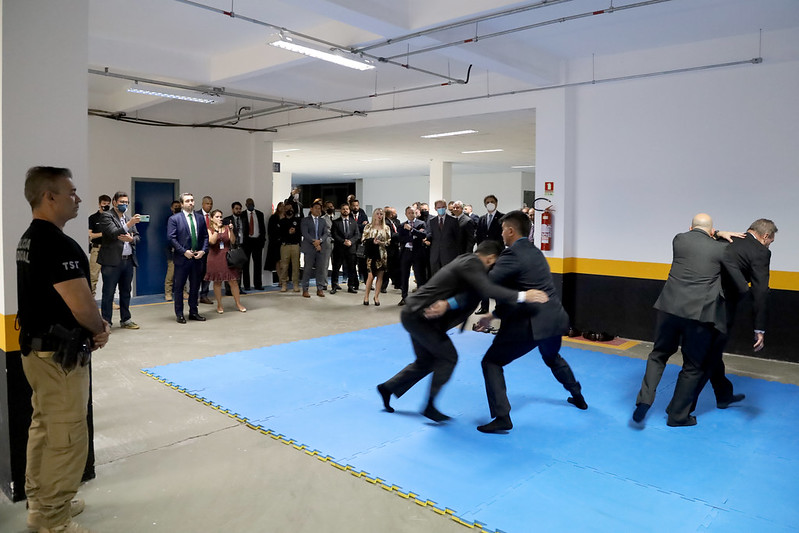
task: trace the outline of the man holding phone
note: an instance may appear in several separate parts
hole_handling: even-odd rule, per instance
[[[114,292],[119,288],[120,326],[126,329],[139,329],[138,325],[132,321],[129,307],[134,269],[137,265],[135,249],[140,237],[135,225],[141,221],[141,215],[136,214],[131,217],[126,214],[129,204],[129,198],[126,192],[119,191],[114,194],[112,201],[112,209],[103,213],[99,224],[102,235],[102,243],[97,260],[100,265],[103,279],[101,315],[111,325],[112,320]]]

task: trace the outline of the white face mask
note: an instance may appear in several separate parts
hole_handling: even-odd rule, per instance
[[[485,206],[488,212],[494,212],[496,209],[496,204],[492,203],[486,203]]]
[[[293,197],[295,201],[298,201],[300,196],[299,194],[294,194]]]

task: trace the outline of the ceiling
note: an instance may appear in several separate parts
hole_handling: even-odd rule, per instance
[[[89,107],[99,113],[132,120],[272,131],[276,159],[293,174],[294,183],[427,175],[431,160],[453,161],[457,173],[509,172],[513,166],[535,164],[535,110],[480,114],[481,96],[563,83],[563,74],[570,61],[600,56],[799,26],[799,0],[649,0],[549,0],[530,2],[491,0],[90,0],[89,39],[89,68],[111,75],[89,74]],[[363,50],[363,58],[388,58],[388,62],[373,59],[374,70],[360,72],[268,46],[282,28],[295,39],[323,49]],[[175,101],[125,92],[135,78],[202,88],[223,88],[226,102],[212,105]],[[441,102],[473,99],[472,116],[447,112]],[[420,135],[464,129],[479,130],[476,134],[440,139],[421,139]],[[385,117],[401,114],[399,109],[419,111],[394,122]],[[501,148],[502,152],[465,155],[462,151]],[[468,24],[442,29],[446,25],[480,18]],[[516,9],[512,15],[487,17]]]

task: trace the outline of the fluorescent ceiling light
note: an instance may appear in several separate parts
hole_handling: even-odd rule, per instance
[[[516,165],[518,166],[513,166],[510,168],[514,169],[533,168],[535,168],[535,165]]]
[[[132,86],[126,90],[127,92],[146,95],[179,100],[200,103],[213,104],[223,102],[224,98],[218,95],[196,91],[161,87],[134,82]]]
[[[287,152],[300,151],[300,149],[296,148],[292,148],[290,149],[274,150],[273,153],[283,153]]]
[[[364,159],[359,161],[363,162],[367,162],[382,161],[387,161],[391,159],[389,158],[375,158],[373,159]]]
[[[374,65],[369,64],[344,57],[332,53],[319,50],[306,46],[280,39],[269,43],[270,45],[287,50],[305,55],[347,67],[362,71],[366,70],[375,69]]]
[[[469,134],[478,133],[478,131],[469,129],[467,130],[463,130],[450,132],[440,133],[425,135],[421,136],[421,138],[429,139],[453,136],[464,135]]]
[[[478,150],[466,151],[460,152],[463,154],[470,154],[483,153],[500,152],[505,151],[502,149],[487,149],[483,150]]]
[[[359,172],[344,172],[346,173],[342,173],[342,175],[347,176],[361,175],[360,174]]]

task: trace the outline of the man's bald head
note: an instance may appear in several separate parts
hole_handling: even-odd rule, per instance
[[[701,229],[709,234],[711,233],[713,226],[712,218],[708,214],[704,213],[699,213],[693,217],[691,225],[691,229]]]

